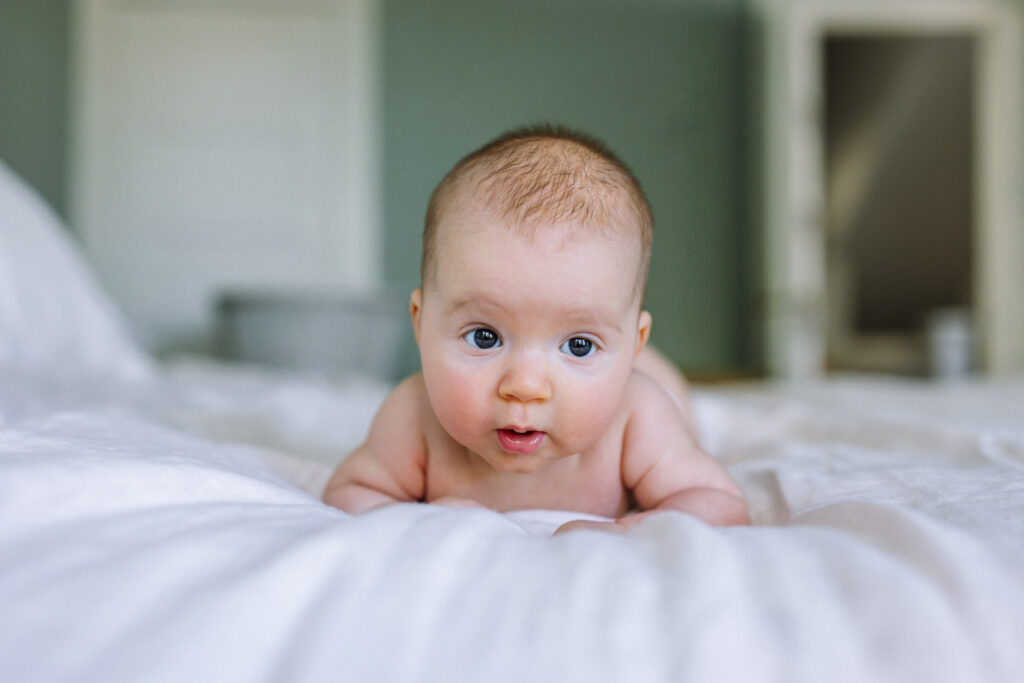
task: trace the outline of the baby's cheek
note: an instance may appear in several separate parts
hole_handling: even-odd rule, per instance
[[[431,388],[431,403],[441,425],[455,438],[461,441],[460,436],[477,430],[481,421],[481,415],[486,405],[485,396],[481,395],[480,388],[471,375],[449,372],[443,379]]]
[[[559,421],[565,435],[576,443],[577,448],[585,448],[601,437],[608,428],[618,408],[619,401],[610,396],[607,391],[596,390],[576,393],[560,404]]]

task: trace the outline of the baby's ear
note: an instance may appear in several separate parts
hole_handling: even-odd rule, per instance
[[[420,337],[420,316],[422,309],[422,289],[416,288],[411,293],[409,305],[409,311],[411,318],[415,337],[417,345],[419,345]]]
[[[637,344],[635,354],[639,354],[641,350],[645,347],[649,339],[652,322],[652,317],[648,311],[644,310],[640,312],[638,323],[638,327]]]

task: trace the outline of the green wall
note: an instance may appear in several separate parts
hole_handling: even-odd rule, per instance
[[[387,279],[409,289],[417,285],[422,217],[429,194],[448,168],[461,156],[507,128],[542,120],[580,128],[600,137],[632,167],[647,192],[655,213],[656,233],[647,304],[654,316],[654,342],[689,371],[713,371],[747,365],[749,326],[745,273],[750,272],[746,228],[747,89],[743,0],[382,0],[383,190]],[[67,121],[70,0],[3,0],[0,4],[0,157],[27,179],[62,213],[66,213]]]
[[[0,158],[38,190],[59,213],[66,213],[66,178],[68,74],[70,4],[68,0],[1,0],[0,5]]]
[[[387,0],[383,15],[384,206],[387,252],[386,277],[410,289],[419,282],[420,233],[426,201],[434,186],[458,158],[507,128],[542,120],[580,128],[601,138],[631,166],[648,195],[655,214],[655,244],[647,302],[654,318],[653,342],[688,370],[732,369],[746,361],[745,223],[746,39],[743,4],[738,1],[650,0],[638,2],[603,0],[449,0],[443,3],[418,0]]]

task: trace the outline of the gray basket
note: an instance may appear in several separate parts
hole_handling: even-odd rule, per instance
[[[227,359],[272,366],[320,376],[338,378],[359,377],[395,381],[408,371],[412,335],[407,310],[408,295],[387,290],[366,294],[337,294],[333,293],[233,291],[226,292],[219,298],[217,310],[217,349],[220,356]]]

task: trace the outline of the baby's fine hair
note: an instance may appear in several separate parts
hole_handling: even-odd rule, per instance
[[[460,160],[444,178],[431,196],[425,219],[421,273],[424,284],[435,275],[437,230],[444,217],[460,202],[469,201],[486,208],[514,229],[530,228],[543,223],[564,222],[584,227],[599,226],[631,239],[640,239],[641,257],[637,277],[637,291],[641,298],[645,289],[653,236],[653,217],[648,201],[632,172],[600,141],[585,134],[549,124],[515,129],[507,132]]]

